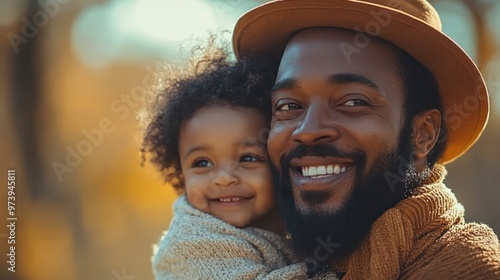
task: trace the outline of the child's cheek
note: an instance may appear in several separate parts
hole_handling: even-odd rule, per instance
[[[209,213],[209,206],[208,202],[209,202],[208,198],[205,193],[206,193],[206,187],[200,182],[199,178],[185,178],[186,185],[186,193],[189,203],[195,208],[199,210],[204,212]]]

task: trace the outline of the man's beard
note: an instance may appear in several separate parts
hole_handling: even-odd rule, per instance
[[[360,244],[370,229],[374,221],[390,208],[410,194],[421,183],[425,176],[416,172],[412,154],[411,137],[411,130],[406,126],[401,132],[399,144],[395,150],[382,153],[373,161],[371,169],[366,169],[366,157],[362,150],[348,153],[339,150],[331,144],[321,144],[313,146],[299,145],[280,160],[281,173],[273,167],[273,176],[279,211],[283,217],[294,248],[305,259],[310,273],[314,273],[325,269],[332,261],[340,259],[353,252]],[[323,210],[314,212],[314,205],[321,205],[330,195],[329,191],[306,192],[298,190],[303,201],[312,207],[313,211],[299,211],[295,204],[290,175],[290,163],[293,158],[300,158],[306,156],[311,156],[348,158],[355,163],[355,179],[352,191],[345,200],[341,208],[336,211]]]

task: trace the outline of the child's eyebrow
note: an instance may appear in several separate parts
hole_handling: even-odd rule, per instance
[[[267,145],[266,141],[258,141],[260,140],[256,138],[258,137],[252,137],[240,143],[240,146],[245,147],[253,147],[264,148],[264,150],[267,146]]]
[[[198,146],[194,146],[188,149],[186,153],[184,155],[184,159],[185,159],[191,154],[195,152],[200,151],[208,150],[209,148],[208,146],[204,145],[200,145]]]

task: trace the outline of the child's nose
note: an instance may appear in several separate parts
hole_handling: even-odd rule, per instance
[[[213,179],[213,182],[215,185],[220,187],[233,185],[237,184],[239,180],[236,174],[236,172],[235,168],[231,166],[227,166],[227,168],[223,168],[217,171]]]

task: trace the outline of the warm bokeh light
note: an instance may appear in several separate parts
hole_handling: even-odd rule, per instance
[[[476,43],[477,39],[475,28],[476,28],[473,16],[471,12],[463,2],[452,0],[441,0],[433,4],[440,14],[444,32],[453,39],[476,61],[478,57],[477,52],[477,47]]]
[[[83,62],[93,67],[103,67],[119,59],[141,59],[147,56],[172,56],[172,47],[191,37],[201,36],[216,29],[213,7],[200,0],[185,0],[181,1],[163,0],[114,0],[101,4],[95,4],[83,10],[74,23],[72,33],[74,50]]]
[[[202,1],[196,0],[168,1],[162,0],[137,0],[131,11],[131,19],[127,19],[122,21],[132,22],[136,25],[137,31],[144,34],[154,40],[162,41],[167,40],[178,41],[187,38],[192,35],[198,35],[214,27],[214,16],[211,7]]]
[[[73,48],[78,57],[85,63],[90,66],[97,67],[103,67],[109,65],[119,54],[124,43],[124,38],[117,35],[117,32],[113,26],[109,14],[109,8],[110,4],[98,4],[85,8],[76,19],[73,25],[72,36],[72,42]]]
[[[490,29],[492,33],[493,38],[496,44],[500,46],[500,28],[497,27],[500,27],[500,4],[496,4],[491,6],[491,9],[488,10],[485,16],[485,18],[488,24],[491,28]]]

